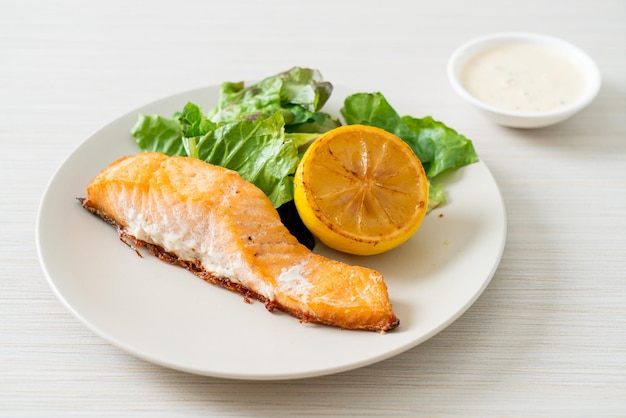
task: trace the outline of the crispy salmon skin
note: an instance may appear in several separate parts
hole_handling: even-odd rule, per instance
[[[123,241],[134,247],[145,247],[162,260],[181,266],[207,281],[241,293],[246,299],[253,298],[264,302],[268,310],[280,309],[306,322],[319,323],[343,328],[384,332],[397,328],[399,321],[392,310],[383,276],[377,271],[336,261],[312,252],[288,232],[271,202],[259,188],[242,178],[237,172],[188,157],[170,157],[156,152],[147,152],[118,159],[97,175],[87,186],[87,197],[79,199],[84,207],[116,227]]]

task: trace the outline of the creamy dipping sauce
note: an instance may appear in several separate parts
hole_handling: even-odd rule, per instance
[[[478,99],[492,106],[512,111],[533,113],[554,110],[567,106],[581,97],[584,91],[584,79],[579,70],[567,59],[539,46],[520,43],[512,43],[492,48],[478,54],[469,60],[461,70],[460,81],[467,91]]]

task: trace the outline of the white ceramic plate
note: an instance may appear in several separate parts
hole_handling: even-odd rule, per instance
[[[506,238],[506,219],[504,206],[497,184],[482,161],[458,170],[444,180],[449,203],[428,215],[417,234],[401,247],[382,255],[366,258],[341,255],[319,245],[315,250],[328,256],[377,269],[385,276],[394,310],[401,322],[399,328],[386,334],[344,330],[301,322],[281,312],[268,313],[262,303],[245,304],[241,296],[209,284],[184,270],[165,263],[148,254],[141,258],[119,240],[115,229],[84,210],[75,198],[85,196],[86,185],[97,173],[119,157],[140,152],[129,132],[140,112],[169,116],[190,101],[209,109],[217,102],[219,85],[183,93],[154,102],[117,119],[91,136],[68,157],[49,183],[40,205],[37,222],[37,244],[40,261],[51,288],[72,313],[90,329],[114,345],[145,360],[171,368],[197,374],[238,379],[271,380],[311,377],[344,371],[381,361],[418,345],[444,329],[470,307],[488,285],[500,261]],[[356,90],[336,88],[325,110],[337,115],[344,98]],[[399,98],[389,100],[398,109],[410,114],[410,103]]]

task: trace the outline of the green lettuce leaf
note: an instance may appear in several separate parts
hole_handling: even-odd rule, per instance
[[[229,82],[223,83],[218,104],[207,113],[207,117],[215,123],[230,122],[245,119],[254,119],[262,116],[266,117],[277,112],[281,112],[286,126],[302,124],[315,119],[315,115],[324,105],[330,96],[333,88],[331,83],[324,81],[319,71],[312,69],[296,67],[289,70],[264,79],[248,87],[242,82]]]
[[[429,178],[429,187],[428,212],[433,209],[444,203],[445,203],[446,199],[445,192],[444,192],[442,184],[438,183],[434,184]]]
[[[381,93],[357,93],[345,98],[343,106],[340,111],[347,124],[358,124],[374,126],[395,134],[406,141],[411,138],[411,132],[403,122],[400,116]]]
[[[209,120],[203,113],[200,107],[192,103],[187,103],[181,112],[175,113],[173,117],[168,118],[155,114],[151,115],[139,114],[137,121],[131,130],[131,133],[142,151],[157,151],[171,156],[176,155],[188,156],[182,139],[186,137],[191,137],[203,135],[210,131],[214,130],[218,125]]]
[[[181,141],[183,129],[178,119],[174,118],[168,118],[157,115],[148,115],[140,114],[136,123],[130,131],[142,151],[149,152],[154,151],[163,153],[170,156],[177,155],[185,155],[184,145]]]
[[[285,127],[287,132],[316,133],[323,133],[342,125],[339,119],[325,112],[314,112],[306,122],[302,123],[287,125]]]
[[[243,120],[232,123],[224,124],[200,137],[196,138],[197,155],[192,155],[207,162],[237,171],[243,178],[253,183],[266,193],[276,208],[293,199],[293,176],[300,160],[299,147],[312,139],[312,135],[297,134],[293,135],[284,133],[284,120],[282,114],[278,112],[266,118],[262,117],[256,120]]]
[[[456,169],[466,165],[471,164],[479,160],[471,141],[451,128],[429,116],[420,119],[409,116],[405,116],[401,118],[411,132],[410,138],[417,146],[421,155],[428,161],[427,176],[434,177],[450,169]]]
[[[174,114],[174,116],[180,123],[182,127],[182,137],[193,137],[203,135],[217,128],[218,124],[212,121],[206,117],[201,108],[195,104],[190,102],[185,105],[182,112]]]

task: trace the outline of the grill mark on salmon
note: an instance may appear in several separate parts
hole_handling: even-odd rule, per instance
[[[385,282],[381,274],[374,270],[333,260],[312,252],[292,235],[282,223],[279,214],[262,191],[239,176],[236,172],[187,157],[169,157],[164,154],[149,152],[119,159],[101,172],[88,184],[86,198],[78,198],[83,207],[115,227],[121,240],[140,254],[139,249],[145,247],[155,256],[164,261],[184,268],[206,281],[241,294],[246,302],[255,299],[263,303],[269,312],[279,309],[301,320],[344,328],[386,332],[398,327],[399,321],[393,312]]]

